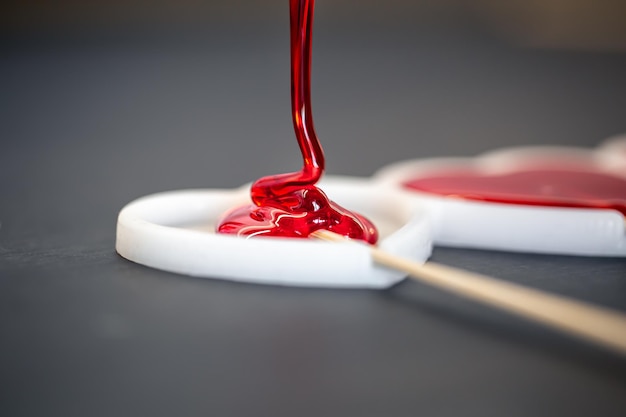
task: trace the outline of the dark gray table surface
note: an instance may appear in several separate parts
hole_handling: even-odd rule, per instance
[[[116,214],[123,205],[137,197],[159,191],[183,188],[232,188],[264,175],[299,169],[300,161],[289,118],[288,26],[213,29],[202,32],[42,37],[5,37],[0,47],[0,416],[190,416],[194,415],[341,416],[622,416],[626,414],[626,361],[611,353],[516,318],[410,281],[386,291],[302,289],[249,285],[180,276],[139,266],[117,256],[114,250]],[[614,53],[525,49],[483,36],[394,27],[335,27],[318,22],[313,57],[313,110],[318,133],[326,150],[329,174],[369,176],[386,164],[402,159],[446,155],[472,155],[498,147],[545,143],[594,147],[609,135],[626,132],[626,55]],[[626,311],[626,259],[553,256],[442,248],[435,248],[433,260]]]

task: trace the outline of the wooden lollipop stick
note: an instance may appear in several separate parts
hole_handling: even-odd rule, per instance
[[[520,316],[607,347],[626,356],[626,315],[607,308],[595,306],[582,302],[478,274],[431,262],[421,264],[391,254],[372,246],[370,249],[373,260],[381,265],[405,272],[412,278]],[[344,242],[349,241],[342,236],[325,230],[313,232],[312,237],[335,242]]]

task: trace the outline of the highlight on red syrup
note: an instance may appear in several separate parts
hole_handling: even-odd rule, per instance
[[[217,224],[217,232],[247,236],[274,236],[306,238],[316,230],[325,229],[350,238],[362,240],[372,244],[378,240],[378,233],[374,225],[363,216],[346,210],[329,199],[316,185],[324,172],[325,164],[323,151],[314,129],[311,106],[310,82],[311,68],[311,48],[314,0],[290,0],[291,87],[292,118],[296,137],[303,159],[303,168],[298,172],[279,174],[260,178],[252,184],[250,196],[253,204],[238,207],[224,214]]]

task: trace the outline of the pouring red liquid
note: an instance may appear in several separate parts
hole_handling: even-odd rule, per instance
[[[363,216],[349,211],[329,200],[322,190],[315,186],[323,174],[325,164],[323,151],[314,129],[312,116],[310,90],[311,48],[314,0],[290,0],[291,68],[291,89],[292,117],[296,136],[303,158],[303,168],[298,172],[274,175],[261,178],[254,182],[251,188],[251,197],[253,204],[239,207],[225,214],[219,221],[217,227],[217,232],[249,236],[258,236],[307,237],[316,230],[325,229],[354,239],[358,239],[373,243],[377,242],[378,234],[373,224]]]

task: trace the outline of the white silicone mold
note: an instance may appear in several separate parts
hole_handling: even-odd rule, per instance
[[[475,158],[440,158],[409,160],[389,165],[376,173],[374,180],[381,185],[401,190],[426,206],[433,221],[433,239],[435,245],[539,253],[594,256],[626,256],[626,223],[623,215],[616,210],[601,209],[545,207],[484,202],[438,196],[401,187],[402,182],[452,168],[469,167],[492,173],[509,171],[525,161],[557,158],[574,162],[586,163],[617,176],[626,177],[626,136],[612,138],[596,150],[569,147],[543,146],[504,149],[490,152]]]
[[[249,202],[249,186],[234,190],[185,190],[160,193],[138,199],[122,209],[118,216],[116,250],[124,258],[150,267],[193,276],[268,284],[304,286],[385,288],[403,279],[405,274],[374,265],[366,245],[337,245],[321,241],[287,238],[258,237],[247,239],[230,235],[216,234],[213,229],[216,219],[229,208]],[[330,198],[345,207],[365,215],[378,227],[381,236],[379,246],[389,252],[421,262],[426,260],[431,251],[430,223],[419,203],[402,192],[373,184],[367,180],[344,177],[324,179],[320,185]]]

